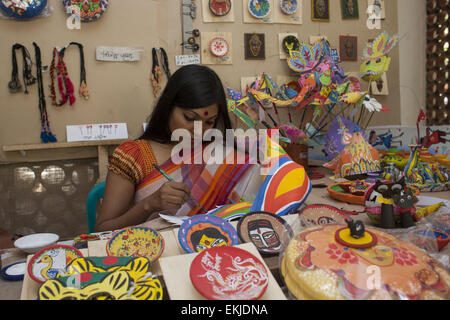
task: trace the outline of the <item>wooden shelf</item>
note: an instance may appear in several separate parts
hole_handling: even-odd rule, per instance
[[[7,152],[14,151],[25,151],[36,150],[55,149],[62,148],[85,147],[92,147],[105,146],[118,145],[126,141],[122,139],[116,140],[107,140],[97,141],[75,142],[64,142],[46,143],[34,144],[12,145],[3,145],[3,151]]]

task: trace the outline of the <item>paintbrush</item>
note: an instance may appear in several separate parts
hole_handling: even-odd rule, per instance
[[[171,182],[174,182],[174,179],[171,177],[165,172],[158,166],[159,165],[154,164],[153,165],[165,178]],[[195,204],[197,206],[203,211],[206,213],[209,212],[204,208],[203,208],[195,198],[191,195],[189,195],[189,200],[192,200]]]

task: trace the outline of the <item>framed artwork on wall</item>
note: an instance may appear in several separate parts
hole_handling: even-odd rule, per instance
[[[341,0],[342,18],[345,19],[359,19],[359,15],[358,0]]]
[[[245,60],[264,60],[265,58],[265,37],[263,33],[245,33],[244,36]]]
[[[367,13],[369,16],[369,18],[375,19],[375,18],[384,20],[386,17],[385,5],[385,1],[383,0],[368,0],[368,6]]]
[[[371,82],[371,91],[372,95],[389,95],[387,76],[385,72],[378,80],[374,81]]]
[[[329,0],[311,0],[312,2],[312,20],[315,21],[324,21],[329,22],[330,20],[330,11]]]
[[[357,41],[357,37],[355,36],[340,36],[340,57],[341,61],[357,61],[358,50]]]

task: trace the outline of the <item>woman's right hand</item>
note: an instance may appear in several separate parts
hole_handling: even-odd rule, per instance
[[[189,200],[190,194],[190,190],[186,184],[178,182],[166,182],[155,192],[151,195],[146,198],[145,200],[149,210],[153,211],[157,211],[178,209],[185,203]]]

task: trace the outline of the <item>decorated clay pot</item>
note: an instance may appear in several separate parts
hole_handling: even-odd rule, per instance
[[[281,263],[281,269],[283,277],[290,292],[298,299],[361,300],[381,300],[402,299],[406,300],[427,299],[450,299],[450,276],[442,265],[422,250],[410,243],[400,240],[389,234],[376,230],[365,229],[378,240],[375,245],[368,248],[359,249],[343,245],[336,241],[336,235],[344,226],[335,224],[305,229],[291,239]]]

